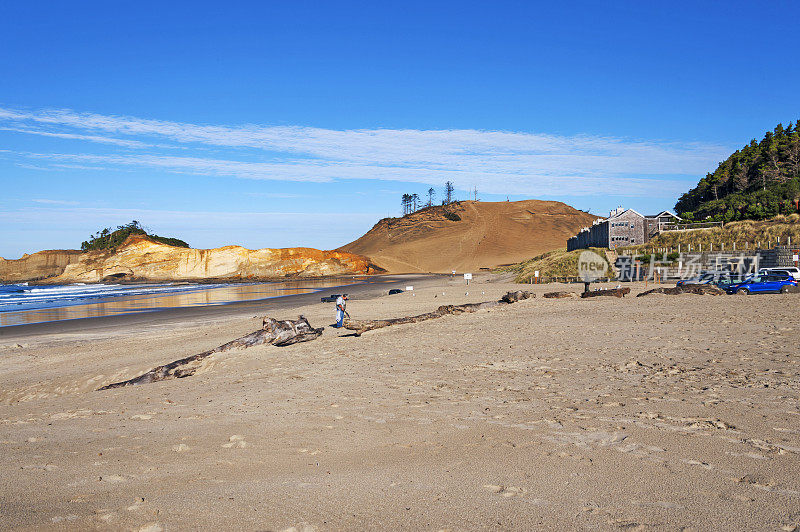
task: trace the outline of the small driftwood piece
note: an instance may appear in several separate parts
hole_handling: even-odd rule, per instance
[[[357,337],[367,331],[395,325],[414,323],[439,318],[445,315],[456,315],[475,312],[479,310],[493,308],[510,304],[526,299],[532,298],[536,295],[522,291],[506,293],[500,300],[487,302],[458,305],[443,305],[439,307],[435,311],[418,315],[384,320],[358,320],[346,319],[343,324],[345,328],[355,331]]]
[[[316,339],[323,333],[323,328],[314,329],[303,315],[296,320],[288,320],[280,321],[268,317],[264,318],[261,329],[205,352],[190,356],[155,368],[137,377],[124,381],[109,384],[98,389],[103,390],[149,383],[174,378],[183,378],[195,374],[204,364],[206,358],[212,355],[239,348],[245,348],[265,344],[284,346]]]
[[[657,293],[672,295],[676,295],[688,293],[700,295],[724,295],[725,291],[713,285],[703,284],[685,284],[687,285],[672,287],[660,287],[643,292],[636,296],[639,297]]]
[[[581,293],[581,298],[595,297],[604,296],[623,297],[630,292],[630,288],[628,286],[623,288],[617,288],[605,290],[590,291]]]
[[[579,294],[573,292],[561,291],[557,291],[555,292],[548,292],[543,295],[544,298],[570,298],[575,297]]]

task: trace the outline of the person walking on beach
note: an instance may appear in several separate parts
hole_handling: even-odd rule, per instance
[[[340,328],[343,326],[343,322],[346,311],[346,302],[348,299],[348,294],[343,294],[338,297],[336,301],[336,318],[337,322],[336,324],[336,328]]]

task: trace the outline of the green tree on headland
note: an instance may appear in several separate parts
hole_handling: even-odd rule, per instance
[[[750,219],[759,220],[800,211],[800,121],[785,128],[780,124],[772,131],[768,131],[759,143],[754,138],[748,145],[737,151],[719,165],[717,169],[699,181],[697,186],[681,196],[675,206],[676,212],[688,221],[727,221]]]
[[[145,235],[154,241],[172,246],[189,248],[188,244],[180,239],[148,234],[138,221],[134,220],[126,225],[117,226],[116,231],[111,228],[104,228],[95,234],[87,241],[82,242],[81,246],[81,250],[85,252],[93,250],[114,250],[126,240],[129,236],[137,234]]]

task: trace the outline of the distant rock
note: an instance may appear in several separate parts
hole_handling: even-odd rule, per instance
[[[0,258],[0,283],[11,283],[37,280],[61,274],[67,265],[78,261],[83,253],[78,250],[47,250],[31,254],[25,254],[19,259],[13,260]]]

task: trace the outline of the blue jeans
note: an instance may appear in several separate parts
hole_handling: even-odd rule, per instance
[[[336,326],[337,328],[341,328],[343,325],[344,316],[344,312],[341,310],[337,309],[336,314],[337,323]]]

